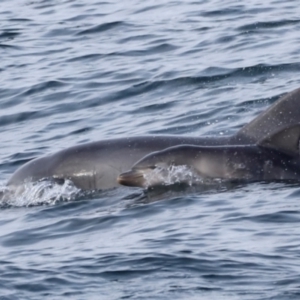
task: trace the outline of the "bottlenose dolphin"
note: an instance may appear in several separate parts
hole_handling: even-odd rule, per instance
[[[252,121],[245,126],[233,136],[223,137],[193,137],[171,136],[149,136],[113,139],[95,142],[74,146],[43,157],[32,160],[17,169],[7,183],[8,188],[13,190],[15,187],[19,187],[25,183],[45,179],[57,180],[59,182],[69,179],[79,188],[83,190],[106,189],[120,186],[117,180],[118,175],[126,171],[136,162],[149,153],[178,145],[190,144],[198,146],[217,146],[240,145],[261,145],[269,149],[273,149],[283,153],[295,155],[298,153],[298,135],[299,129],[297,126],[300,122],[300,89],[298,89],[282,97],[268,109]]]
[[[154,152],[149,154],[133,165],[130,171],[120,174],[118,178],[118,183],[128,186],[135,186],[144,188],[161,185],[167,185],[177,183],[189,183],[187,184],[201,183],[216,180],[240,182],[267,181],[300,181],[300,156],[294,156],[283,153],[276,150],[254,145],[236,146],[205,146],[181,145],[168,148],[161,151]]]

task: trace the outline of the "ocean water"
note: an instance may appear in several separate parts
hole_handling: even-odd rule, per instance
[[[220,1],[157,1],[37,0],[2,0],[0,7],[0,142],[0,179],[2,187],[16,169],[33,158],[78,144],[110,138],[150,134],[207,135],[222,136],[232,134],[284,94],[300,86],[300,9],[297,1]],[[247,185],[200,191],[196,189],[148,191],[136,188],[121,188],[81,195],[69,184],[40,197],[40,186],[29,188],[26,194],[7,205],[0,206],[0,299],[252,299],[300,299],[300,186],[293,184],[257,183]]]

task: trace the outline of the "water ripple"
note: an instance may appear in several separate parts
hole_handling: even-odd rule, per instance
[[[85,30],[78,32],[77,35],[84,35],[95,34],[119,27],[119,26],[123,26],[128,27],[129,25],[124,22],[120,21],[115,21],[117,22],[112,22],[101,24]]]

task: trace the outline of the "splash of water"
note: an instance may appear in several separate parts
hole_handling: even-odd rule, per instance
[[[199,184],[204,183],[204,179],[191,168],[185,165],[176,166],[172,165],[167,168],[156,168],[150,172],[144,175],[146,182],[147,187],[155,185],[164,185],[166,186],[181,183],[187,184],[187,185],[191,186],[195,184]]]
[[[47,204],[48,205],[53,205],[59,201],[71,201],[75,199],[79,194],[81,190],[75,187],[73,183],[69,180],[65,180],[63,184],[59,184],[54,182],[50,180],[42,180],[37,182],[28,182],[21,186],[16,189],[12,190],[7,187],[2,185],[0,188],[0,192],[2,195],[0,202],[0,207],[5,207],[9,206],[22,207]]]

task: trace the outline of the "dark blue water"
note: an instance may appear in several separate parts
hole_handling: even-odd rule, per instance
[[[0,142],[0,179],[3,185],[14,171],[25,162],[35,157],[81,143],[109,138],[149,134],[208,135],[230,135],[276,100],[279,96],[300,86],[300,9],[297,1],[145,1],[83,1],[30,1],[2,0],[0,7]],[[166,191],[154,194],[138,189],[123,188],[75,197],[72,188],[65,186],[54,195],[39,196],[35,188],[0,209],[0,299],[273,299],[300,299],[300,189],[298,185],[258,184],[215,190]]]

